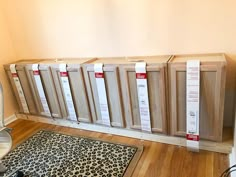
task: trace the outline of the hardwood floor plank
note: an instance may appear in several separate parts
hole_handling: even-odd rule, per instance
[[[174,151],[170,164],[170,177],[182,177],[182,171],[184,163],[184,155],[185,149],[182,147],[176,146],[174,147]]]
[[[206,160],[205,165],[206,163],[205,172],[205,176],[214,177],[213,174],[214,176],[213,170],[214,172],[213,167],[215,166],[212,165],[214,161],[214,157],[213,154],[215,153],[211,152],[209,152],[205,154],[206,156]]]
[[[228,155],[219,153],[215,153],[206,151],[201,151],[198,153],[189,152],[186,148],[154,142],[141,140],[127,137],[108,134],[65,127],[36,122],[24,120],[18,120],[8,125],[10,126],[7,126],[13,128],[12,134],[13,142],[13,148],[18,144],[31,136],[36,132],[42,129],[50,130],[73,135],[78,136],[84,136],[92,138],[97,138],[101,139],[105,141],[111,140],[115,142],[120,143],[132,145],[143,145],[144,147],[143,153],[138,163],[132,176],[135,177],[219,177],[221,174],[229,165]]]
[[[172,169],[170,164],[173,157],[175,147],[171,145],[169,145],[167,149],[166,155],[162,166],[159,170],[161,171],[160,173],[160,177],[171,177],[171,171]]]

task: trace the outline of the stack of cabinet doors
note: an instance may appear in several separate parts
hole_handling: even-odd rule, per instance
[[[104,125],[101,112],[99,100],[99,90],[97,88],[97,81],[95,77],[95,64],[102,64],[103,75],[107,101],[110,126],[138,130],[142,129],[140,116],[135,66],[137,62],[146,62],[147,83],[150,117],[151,129],[152,133],[170,134],[174,136],[186,136],[186,65],[188,60],[200,60],[200,138],[215,141],[221,141],[223,133],[223,123],[224,101],[226,73],[226,61],[224,55],[220,54],[213,54],[211,55],[195,55],[169,56],[156,56],[121,58],[80,59],[39,60],[22,60],[15,62],[17,74],[20,81],[29,110],[29,114],[87,122]],[[68,79],[70,93],[76,118],[72,119],[70,115],[69,104],[66,98],[68,92],[65,92],[64,84],[61,74],[61,67],[63,63],[66,70],[66,76]],[[4,67],[12,85],[21,113],[25,113],[15,84],[10,69],[10,64],[4,65]],[[45,96],[45,100],[42,100],[42,94],[38,88],[33,67],[38,64],[38,74],[41,80],[43,92]],[[47,103],[49,110],[49,114],[46,114],[43,101]]]
[[[200,60],[200,113],[199,118],[200,138],[203,139],[217,141],[221,141],[223,132],[223,123],[224,101],[225,90],[226,70],[226,60],[223,54],[213,54],[211,55],[192,55],[175,56],[169,61],[168,66],[169,93],[170,105],[170,131],[171,135],[178,136],[185,136],[186,132],[186,64],[188,60]]]
[[[89,107],[87,100],[86,88],[85,87],[81,69],[81,64],[89,61],[91,59],[68,59],[62,60],[46,60],[40,61],[38,67],[41,79],[42,85],[43,85],[47,103],[52,117],[57,118],[70,119],[68,107],[67,103],[65,97],[65,93],[63,89],[61,77],[59,68],[60,64],[66,64],[67,75],[70,87],[70,91],[75,112],[77,120],[74,118],[71,120],[89,122],[91,122],[91,119]],[[43,115],[45,115],[42,103],[39,92],[38,93],[37,85],[34,78],[34,73],[32,69],[32,65],[27,65],[26,68],[28,78],[30,82],[31,88],[35,98],[38,108]]]
[[[167,63],[171,56],[155,56],[153,57],[145,57],[123,58],[104,58],[98,59],[94,61],[84,65],[84,75],[88,92],[90,107],[93,114],[93,120],[95,123],[102,124],[101,113],[99,103],[98,92],[96,84],[94,69],[94,65],[99,63],[103,63],[103,68],[106,91],[107,95],[107,99],[109,111],[111,126],[118,127],[125,127],[137,130],[141,130],[141,123],[139,109],[137,88],[136,79],[135,64],[138,62],[146,62],[147,64],[146,71],[147,69],[147,76],[150,111],[152,133],[167,133],[167,118],[166,114],[167,98],[166,82],[167,72]]]
[[[27,78],[26,66],[31,64],[40,62],[40,60],[21,60],[11,63],[11,64],[15,64],[15,69],[17,73],[19,80],[21,84],[22,89],[27,105],[29,112],[29,114],[36,115],[39,113],[39,110],[34,99],[34,95],[31,88],[30,84]],[[19,106],[19,112],[28,114],[27,113],[23,108],[22,101],[20,97],[16,86],[13,79],[13,75],[10,70],[10,64],[7,64],[3,66],[5,67],[4,68],[12,86],[15,97],[17,102]]]

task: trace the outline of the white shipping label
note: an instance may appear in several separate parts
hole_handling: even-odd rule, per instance
[[[32,67],[34,77],[36,85],[39,95],[41,102],[41,103],[43,107],[44,112],[42,112],[40,113],[46,116],[51,116],[51,114],[48,104],[45,94],[41,79],[40,74],[38,67],[38,64],[33,64]]]
[[[10,70],[15,84],[20,100],[21,104],[23,108],[24,113],[29,113],[29,109],[27,104],[25,96],[22,88],[21,83],[16,70],[15,68],[15,64],[11,64],[10,66]]]
[[[149,106],[148,91],[147,78],[146,67],[146,63],[142,62],[138,63],[137,62],[135,68],[136,72],[136,78],[138,95],[139,107],[140,116],[141,120],[141,127],[143,131],[146,131],[151,132],[151,128],[150,113]]]
[[[67,65],[65,64],[60,64],[59,66],[60,72],[60,76],[62,85],[65,98],[67,109],[69,113],[69,119],[74,120],[72,121],[77,121],[77,118],[75,110],[70,87],[68,75],[67,69]]]
[[[189,60],[191,61],[187,61],[186,83],[186,110],[187,128],[186,126],[187,132],[186,131],[187,146],[188,148],[198,150],[199,148],[199,113],[200,93],[200,61],[198,60]]]
[[[111,125],[110,122],[109,110],[108,106],[106,90],[105,85],[103,69],[103,64],[101,63],[99,63],[94,65],[94,71],[96,80],[96,84],[98,92],[99,102],[101,113],[103,124],[106,125],[110,126]]]

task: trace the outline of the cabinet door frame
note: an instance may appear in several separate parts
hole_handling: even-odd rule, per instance
[[[62,83],[60,77],[58,76],[58,72],[60,72],[59,66],[53,66],[53,65],[51,66],[52,74],[53,78],[56,79],[53,77],[57,77],[58,82],[60,86],[59,88],[60,90],[60,95],[61,93],[64,101],[65,108],[68,116],[67,117],[69,116],[68,110],[67,108],[66,101],[63,88],[62,87]],[[80,79],[82,79],[82,81],[84,84],[82,90],[86,93],[86,97],[87,99],[87,95],[85,87],[85,83],[84,82],[82,70],[80,66],[77,67],[79,68],[75,68],[73,67],[67,66],[67,70],[68,74],[69,83],[71,82],[70,77],[70,72],[78,72],[80,76],[79,80]],[[73,94],[71,90],[72,97],[72,101],[73,99],[76,115],[78,121],[87,122],[91,123],[91,113],[90,111],[88,102],[86,103],[85,103],[88,108],[89,113],[89,117],[87,118],[78,116],[81,114],[79,113],[78,113],[76,108],[74,95]],[[71,83],[70,86],[71,88]]]
[[[148,65],[146,68],[146,72],[159,72],[160,74],[159,84],[160,88],[159,92],[160,98],[160,103],[164,103],[162,104],[161,105],[161,113],[162,125],[162,129],[158,128],[153,128],[152,126],[152,132],[157,133],[167,133],[167,108],[167,92],[166,87],[167,89],[166,78],[166,65],[161,64],[159,65]],[[128,72],[135,72],[135,66],[133,65],[126,65],[128,66],[123,66],[123,73],[125,92],[126,92],[124,101],[127,102],[126,107],[126,118],[130,127],[130,128],[135,129],[141,130],[141,124],[140,126],[134,125],[132,109],[131,97],[130,90],[128,75]]]
[[[31,86],[32,93],[34,98],[33,99],[35,100],[36,106],[38,110],[40,116],[44,116],[45,115],[41,114],[41,111],[43,111],[43,107],[41,103],[39,93],[38,93],[35,81],[33,77],[35,77],[29,72],[33,72],[32,69],[32,64],[28,65],[25,67],[27,78],[29,82],[30,88]]]
[[[11,69],[5,68],[6,76],[7,74],[11,87],[13,92],[16,99],[17,104],[19,108],[19,113],[27,114],[25,113],[24,112],[21,101],[20,100],[19,94],[16,87],[15,83],[12,77],[12,74],[10,70]]]
[[[119,105],[120,109],[119,115],[121,115],[121,121],[120,123],[112,122],[112,116],[110,112],[109,113],[111,124],[111,126],[118,127],[125,127],[124,118],[124,114],[123,107],[122,103],[123,103],[122,99],[122,95],[120,86],[119,75],[118,65],[104,65],[103,67],[103,71],[106,72],[114,72],[114,74],[116,79],[115,81],[118,92],[117,94],[118,94],[120,99],[117,100],[117,104]],[[93,120],[94,123],[99,124],[104,124],[101,122],[103,121],[98,119],[98,115],[95,106],[95,100],[91,86],[91,81],[89,76],[89,72],[94,72],[94,65],[88,64],[90,65],[84,65],[83,69],[84,71],[84,76],[88,93],[89,102]],[[105,82],[105,88],[106,86],[106,80]],[[106,79],[105,77],[104,79]]]
[[[201,135],[201,132],[200,134],[200,138],[211,140],[221,141],[222,139],[223,127],[224,97],[225,87],[226,66],[224,62],[216,63],[212,63],[214,62],[209,63],[205,62],[207,63],[201,63],[200,68],[200,72],[207,72],[207,71],[216,73],[215,95],[215,99],[214,116],[215,114],[214,132],[212,136]],[[169,84],[170,114],[170,131],[171,135],[178,136],[186,136],[186,132],[178,130],[178,123],[177,118],[178,120],[177,114],[178,116],[177,101],[177,72],[186,72],[186,65],[185,63],[179,64],[175,64],[171,63],[169,67]]]
[[[35,96],[36,101],[35,101],[39,111],[40,116],[49,117],[40,113],[40,111],[43,111],[43,109],[41,101],[37,88],[34,78],[34,76],[30,73],[32,70],[32,65],[28,65],[26,68],[26,71],[29,82],[34,96]],[[49,66],[40,66],[39,71],[46,71],[50,73],[48,77],[53,81],[52,74],[51,76],[51,71]],[[57,118],[62,118],[62,112],[61,112],[59,100],[54,100],[55,103],[56,101],[56,107],[58,107],[58,113],[59,113]],[[53,114],[52,110],[48,96],[48,94],[46,91],[45,94],[48,104],[51,114],[52,119],[54,117]],[[41,80],[45,92],[45,84],[41,75],[40,73]],[[53,82],[52,84],[54,84]],[[55,91],[55,88],[54,89]]]

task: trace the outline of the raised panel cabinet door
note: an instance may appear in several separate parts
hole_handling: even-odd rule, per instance
[[[118,66],[114,65],[104,65],[103,69],[104,75],[105,84],[107,96],[108,105],[111,124],[111,126],[118,127],[124,127],[123,112],[122,98],[120,88],[120,82],[119,75]],[[91,113],[92,111],[93,122],[98,124],[102,124],[102,120],[99,103],[98,93],[95,76],[94,69],[94,65],[85,65],[84,68],[84,74],[87,90],[88,88],[88,94],[90,105]]]
[[[199,123],[200,133],[200,138],[208,140],[221,141],[222,137],[223,125],[223,114],[224,94],[225,76],[225,64],[221,63],[217,64],[201,64],[200,71],[200,113],[199,117],[200,125]],[[170,96],[171,126],[171,134],[178,136],[186,136],[186,64],[170,64],[169,67],[169,80]]]
[[[166,84],[166,64],[154,65],[147,65],[146,69],[147,75],[148,94],[150,114],[151,127],[153,133],[167,133],[167,124],[166,103],[167,105],[166,99],[167,95],[166,90],[167,85]],[[124,99],[124,104],[126,116],[126,120],[128,127],[134,129],[141,130],[141,120],[139,110],[138,94],[137,89],[136,77],[135,66],[133,65],[128,65],[126,66],[122,66],[122,84]]]

